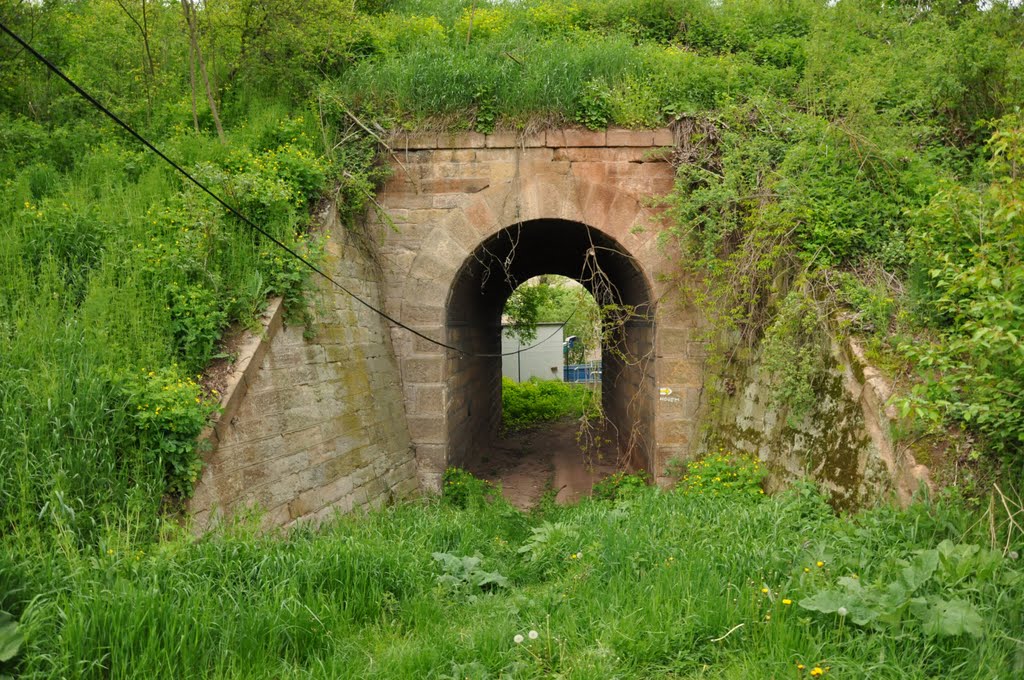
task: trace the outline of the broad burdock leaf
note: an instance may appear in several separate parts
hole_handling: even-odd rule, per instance
[[[938,566],[939,560],[939,555],[937,550],[921,550],[917,554],[910,565],[902,569],[901,574],[903,582],[911,593],[915,591],[929,579],[934,573]]]
[[[10,614],[0,611],[0,663],[9,661],[17,655],[23,642],[23,636],[18,623]]]
[[[948,600],[936,599],[931,601],[931,606],[921,613],[923,630],[929,634],[939,636],[953,636],[967,634],[976,637],[981,637],[983,630],[983,619],[971,602],[958,599]]]
[[[840,607],[845,607],[848,609],[852,603],[852,599],[848,593],[832,590],[823,590],[807,598],[800,600],[799,604],[802,608],[823,613],[836,613]]]

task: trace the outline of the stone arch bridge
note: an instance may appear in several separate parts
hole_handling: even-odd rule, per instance
[[[668,161],[673,133],[666,129],[650,131],[606,131],[552,130],[532,135],[500,134],[408,134],[391,139],[393,175],[377,197],[390,225],[379,232],[385,308],[395,319],[462,352],[446,349],[392,325],[392,340],[400,369],[406,414],[422,487],[438,488],[445,467],[466,464],[497,433],[501,412],[500,318],[504,302],[517,285],[539,274],[559,274],[580,280],[602,304],[614,303],[632,311],[614,342],[620,351],[605,351],[602,396],[606,413],[617,436],[620,455],[660,477],[668,460],[691,453],[701,386],[702,346],[696,339],[697,314],[668,293],[677,284],[678,270],[657,243],[663,217],[653,200],[671,190],[675,171]]]
[[[573,277],[590,287],[598,301],[631,310],[603,353],[602,400],[622,457],[660,477],[669,459],[692,456],[702,376],[702,346],[697,340],[698,314],[669,292],[678,287],[677,264],[668,260],[657,242],[663,216],[651,202],[671,189],[674,173],[667,159],[673,140],[669,131],[553,131],[532,135],[410,135],[391,139],[393,175],[377,198],[388,219],[378,221],[373,248],[340,225],[331,206],[319,217],[333,235],[324,266],[350,289],[397,320],[458,352],[409,333],[322,281],[312,332],[284,323],[279,302],[268,308],[263,334],[249,334],[228,342],[235,356],[223,384],[222,414],[208,432],[204,471],[188,507],[199,531],[222,515],[257,505],[265,526],[286,526],[438,487],[445,467],[471,463],[497,432],[501,414],[500,314],[514,286],[536,275],[550,273]]]

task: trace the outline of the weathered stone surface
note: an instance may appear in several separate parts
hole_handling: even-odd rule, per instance
[[[343,511],[415,492],[415,484],[408,482],[415,461],[403,410],[398,365],[390,345],[390,329],[383,319],[336,289],[323,288],[315,338],[305,339],[301,326],[282,329],[278,303],[271,304],[266,332],[244,347],[226,403],[229,407],[216,425],[215,447],[204,456],[206,466],[189,506],[196,529],[201,531],[225,514],[254,505],[264,508],[263,527],[327,518],[335,507]],[[362,296],[380,306],[379,276],[370,260],[357,250],[344,229],[336,228],[328,258],[329,270]],[[390,474],[397,469],[405,470],[404,476]],[[362,489],[358,502],[353,490]]]
[[[647,204],[652,195],[670,190],[675,175],[663,146],[672,144],[670,130],[592,132],[578,130],[553,130],[525,139],[513,134],[488,135],[482,148],[478,138],[438,140],[439,149],[408,152],[403,159],[424,193],[412,195],[407,185],[392,193],[390,185],[378,196],[382,206],[400,223],[400,234],[380,232],[385,296],[398,319],[438,340],[471,350],[486,350],[497,331],[451,297],[460,270],[479,256],[479,247],[504,229],[532,220],[555,220],[587,225],[612,238],[639,267],[640,286],[654,290],[658,300],[670,300],[678,287],[663,275],[675,266],[658,247],[659,209]],[[417,454],[418,478],[423,489],[435,488],[446,465],[462,464],[481,449],[499,425],[501,383],[495,360],[457,354],[393,328],[394,345],[402,367],[403,392]],[[692,329],[700,324],[693,310],[659,302],[655,326],[628,331],[627,346],[634,352],[652,355],[647,363],[606,367],[606,389],[613,393],[609,415],[618,422],[630,423],[620,435],[620,444],[639,465],[660,471],[656,439],[663,431],[679,456],[691,450],[703,360],[695,351]],[[679,390],[671,405],[657,403],[657,389],[665,379]],[[546,252],[547,242],[520,244],[520,257]],[[657,329],[662,322],[683,332],[658,344]],[[445,193],[457,189],[475,193]]]
[[[653,146],[660,147],[673,146],[675,142],[674,140],[674,136],[671,130],[662,128],[654,131]]]
[[[485,135],[475,132],[458,133],[440,134],[438,138],[438,148],[455,149],[470,149],[483,148],[485,145]]]
[[[606,146],[607,142],[606,131],[596,131],[572,129],[567,129],[563,131],[564,137],[564,146],[569,147],[601,147]],[[549,140],[549,147],[551,145]]]
[[[650,130],[641,130],[617,129],[607,129],[607,146],[612,147],[618,146],[631,147],[653,147],[654,131]]]

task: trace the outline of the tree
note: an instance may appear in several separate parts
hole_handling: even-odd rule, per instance
[[[197,12],[192,0],[181,0],[184,16],[188,30],[190,47],[189,60],[193,118],[196,131],[199,132],[199,127],[196,100],[195,68],[197,64],[202,78],[210,109],[219,138],[223,142],[225,138],[212,88],[200,46],[198,21]]]

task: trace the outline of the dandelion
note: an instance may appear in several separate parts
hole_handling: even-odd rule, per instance
[[[524,640],[524,636],[520,634],[516,634],[513,639],[516,644],[522,644]]]
[[[788,599],[783,599],[782,602],[784,605],[788,606],[792,604],[792,600],[787,598]]]
[[[845,617],[848,613],[848,612],[847,608],[841,606],[837,609],[837,613],[842,617]]]
[[[798,663],[797,666],[798,671],[802,671],[806,668],[805,667],[802,663]]]
[[[761,592],[765,594],[767,594],[770,592],[768,587],[762,587]]]
[[[816,566],[820,568],[821,568],[824,566],[824,562],[820,560],[816,562]]]
[[[538,638],[539,636],[538,632],[535,630],[529,630],[528,635],[529,639],[534,640]]]
[[[822,676],[825,672],[821,667],[815,666],[810,672],[811,677],[818,677]]]

